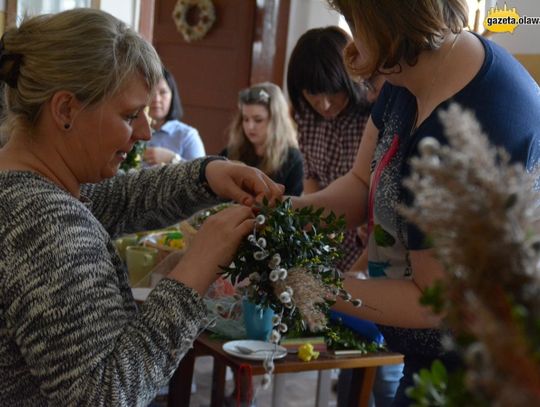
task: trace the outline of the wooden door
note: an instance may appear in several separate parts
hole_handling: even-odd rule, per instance
[[[176,29],[171,15],[177,0],[159,0],[155,2],[153,36],[153,42],[166,67],[172,72],[176,79],[185,113],[183,120],[199,130],[208,154],[217,154],[227,144],[227,128],[235,111],[238,91],[249,85],[251,74],[251,66],[252,50],[255,32],[256,2],[243,0],[214,0],[217,18],[215,24],[205,38],[188,44]]]

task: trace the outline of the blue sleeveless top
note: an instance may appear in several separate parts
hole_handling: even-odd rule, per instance
[[[409,159],[417,154],[418,142],[425,137],[434,137],[442,144],[447,144],[438,114],[441,109],[446,110],[451,102],[456,102],[466,109],[473,111],[483,130],[493,144],[505,148],[510,155],[513,162],[520,162],[530,170],[535,166],[540,156],[540,89],[522,65],[505,50],[491,41],[479,37],[485,49],[485,60],[477,75],[461,90],[450,99],[440,104],[424,122],[413,132],[412,128],[416,114],[416,97],[406,89],[386,83],[372,112],[372,120],[380,132],[371,167],[369,235],[368,248],[370,278],[408,279],[413,275],[408,251],[428,248],[425,237],[415,226],[406,222],[396,211],[396,206],[400,204],[410,205],[414,196],[402,186],[402,180],[410,175]],[[408,329],[379,326],[390,349],[406,354],[436,355],[440,353],[440,331],[435,329]]]

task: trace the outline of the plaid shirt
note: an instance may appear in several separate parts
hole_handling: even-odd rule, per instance
[[[316,179],[320,187],[324,188],[336,179],[345,174],[352,168],[364,129],[370,114],[370,108],[362,105],[355,108],[350,108],[333,120],[325,120],[308,108],[302,110],[302,115],[296,114],[295,118],[298,128],[300,149],[304,158],[304,177]],[[347,230],[342,248],[344,256],[337,266],[342,271],[347,271],[362,252],[362,247],[357,238],[356,230]]]

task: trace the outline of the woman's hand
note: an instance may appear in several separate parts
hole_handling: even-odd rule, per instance
[[[281,198],[284,190],[284,186],[275,183],[261,171],[252,167],[227,161],[216,160],[209,163],[206,168],[206,178],[210,187],[215,194],[223,198],[233,200],[247,206],[262,202],[264,196],[271,202]]]
[[[250,207],[242,206],[234,206],[223,210],[207,218],[191,243],[187,251],[178,264],[168,276],[179,281],[196,290],[199,294],[204,295],[210,285],[218,276],[219,266],[228,266],[237,250],[240,243],[244,237],[254,230],[254,215]]]
[[[158,147],[146,147],[145,152],[144,150],[143,160],[150,165],[163,164],[171,163],[175,156],[175,152],[166,148]]]

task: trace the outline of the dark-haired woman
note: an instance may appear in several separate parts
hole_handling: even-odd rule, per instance
[[[205,155],[204,145],[197,130],[181,121],[183,115],[183,111],[176,82],[170,72],[164,68],[163,75],[156,88],[149,107],[149,114],[153,131],[152,138],[147,144],[143,159],[148,165],[175,163],[185,160],[191,160]]]
[[[370,114],[371,104],[367,97],[366,89],[351,79],[343,63],[343,50],[352,39],[343,29],[334,26],[308,30],[300,37],[292,52],[288,66],[287,79],[288,91],[298,128],[300,149],[304,159],[304,193],[312,193],[324,188],[337,178],[345,174],[352,168],[364,129]],[[346,235],[343,245],[344,257],[337,267],[342,271],[347,271],[362,251],[362,245],[357,241],[355,230],[349,230]]]
[[[289,96],[294,109],[299,135],[299,143],[304,159],[304,193],[312,193],[324,188],[336,179],[346,174],[353,166],[364,129],[369,117],[372,106],[384,81],[381,77],[373,79],[367,87],[354,82],[347,71],[343,59],[343,52],[347,44],[352,43],[352,38],[341,28],[334,26],[310,29],[300,37],[292,52],[288,67],[287,80]],[[382,407],[389,405],[393,399],[401,374],[401,365],[378,368],[373,394],[377,406]],[[337,266],[343,272],[348,272],[362,252],[362,246],[354,229],[350,229],[346,233],[342,248],[344,256]],[[338,388],[338,406],[346,405],[352,376],[348,370],[340,373]]]

